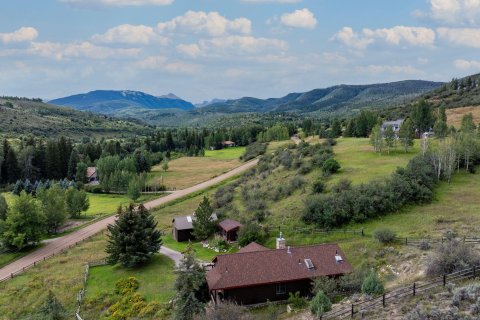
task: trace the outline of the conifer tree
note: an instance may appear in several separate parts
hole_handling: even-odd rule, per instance
[[[8,151],[5,161],[5,166],[4,166],[6,170],[5,173],[6,179],[7,177],[6,182],[10,183],[14,183],[15,182],[20,178],[21,172],[21,171],[18,165],[18,162],[16,154],[13,148],[9,148]]]
[[[208,197],[204,196],[203,200],[199,205],[195,212],[195,218],[192,223],[193,227],[193,235],[199,240],[204,240],[214,233],[215,229],[216,223],[217,222],[212,219],[213,209],[210,203]]]
[[[50,289],[47,296],[45,301],[41,307],[35,319],[50,320],[62,320],[70,318],[68,314],[62,304],[58,300]]]
[[[74,148],[70,154],[69,160],[68,163],[68,167],[67,178],[71,180],[73,180],[75,179],[78,161],[78,154],[76,150]]]
[[[5,198],[1,193],[0,196],[0,220],[6,220],[8,208],[8,205]]]
[[[156,229],[157,224],[153,217],[142,204],[136,209],[132,203],[125,211],[121,206],[118,210],[118,218],[113,225],[108,225],[109,239],[106,251],[108,255],[107,260],[111,263],[119,263],[126,267],[134,267],[148,262],[160,248],[162,243],[160,231]]]

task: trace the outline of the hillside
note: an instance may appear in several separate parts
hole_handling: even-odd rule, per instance
[[[98,90],[85,93],[52,100],[50,103],[62,106],[67,106],[84,111],[88,111],[105,114],[114,114],[118,115],[119,112],[124,112],[127,110],[150,110],[171,109],[190,110],[195,108],[192,104],[179,98],[171,93],[165,96],[156,97],[139,91],[125,91],[103,90]]]
[[[280,98],[259,99],[251,97],[246,97],[219,103],[215,103],[202,108],[203,111],[232,113],[247,112],[278,112],[293,111],[313,113],[318,114],[334,112],[337,113],[347,113],[354,110],[368,107],[375,108],[391,107],[402,104],[415,98],[425,93],[440,87],[443,83],[417,80],[404,81],[380,84],[362,85],[340,85],[322,89],[316,89],[303,93],[292,93]]]
[[[455,79],[434,90],[423,95],[422,97],[437,106],[443,104],[448,108],[454,108],[476,106],[480,106],[480,74],[477,74],[458,79]]]
[[[53,137],[62,135],[74,138],[86,136],[103,137],[118,137],[126,135],[132,135],[139,134],[152,130],[140,123],[123,120],[113,119],[109,117],[52,105],[38,101],[26,100],[25,99],[15,100],[0,98],[0,135],[6,135],[31,134],[37,136],[46,136]]]

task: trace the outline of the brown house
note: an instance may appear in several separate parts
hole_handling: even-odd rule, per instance
[[[219,223],[219,227],[221,234],[224,238],[225,240],[230,241],[236,241],[238,237],[238,232],[241,226],[243,225],[239,222],[234,220],[228,219],[226,219]]]
[[[303,296],[308,296],[310,292],[312,279],[322,276],[337,277],[352,272],[354,268],[347,262],[344,254],[337,244],[325,244],[291,248],[271,250],[253,242],[235,254],[218,255],[213,261],[214,266],[207,274],[207,282],[212,299],[217,303],[223,300],[232,300],[237,303],[245,305],[288,299],[289,293],[299,292]]]
[[[98,176],[97,169],[96,167],[89,167],[87,168],[86,177],[89,184],[98,184],[99,182]]]
[[[193,221],[195,218],[195,214],[189,216],[175,217],[172,221],[173,226],[172,227],[172,235],[174,239],[178,242],[182,242],[194,239],[193,232]],[[218,220],[217,216],[214,212],[211,216],[211,218],[214,222]]]

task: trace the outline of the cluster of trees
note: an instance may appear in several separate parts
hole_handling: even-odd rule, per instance
[[[343,137],[369,137],[371,133],[373,128],[379,123],[379,119],[377,113],[370,111],[366,110],[362,110],[359,115],[347,121],[345,125],[345,129],[343,133]]]
[[[412,203],[419,203],[431,201],[433,195],[432,191],[436,181],[433,167],[427,157],[419,156],[411,160],[406,168],[399,168],[387,179],[354,186],[348,181],[344,180],[335,186],[329,195],[315,194],[306,199],[303,217],[304,221],[317,224],[327,228],[340,226],[352,222],[360,222],[396,211],[404,205]]]
[[[294,129],[293,126],[290,126],[290,129],[285,125],[281,124],[277,124],[269,128],[265,131],[260,132],[257,137],[257,142],[261,142],[280,141],[289,139],[291,135],[290,131],[291,132],[293,133]]]
[[[18,196],[23,191],[34,196],[42,190],[47,189],[57,184],[61,189],[66,190],[70,188],[79,189],[77,184],[73,181],[65,179],[59,181],[49,180],[44,180],[46,181],[39,180],[32,182],[27,179],[25,180],[17,180],[12,190],[13,194]]]
[[[15,249],[22,249],[30,245],[36,245],[45,233],[55,233],[65,222],[68,217],[78,218],[82,212],[88,210],[89,206],[89,202],[85,191],[80,191],[74,188],[70,188],[65,191],[58,185],[54,185],[48,189],[38,189],[35,197],[23,191],[14,201],[9,208],[3,196],[0,195],[0,242],[2,246]]]

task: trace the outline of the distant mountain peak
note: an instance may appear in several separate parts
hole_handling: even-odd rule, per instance
[[[158,96],[159,98],[163,98],[177,100],[184,100],[173,93],[169,93],[165,95]]]

